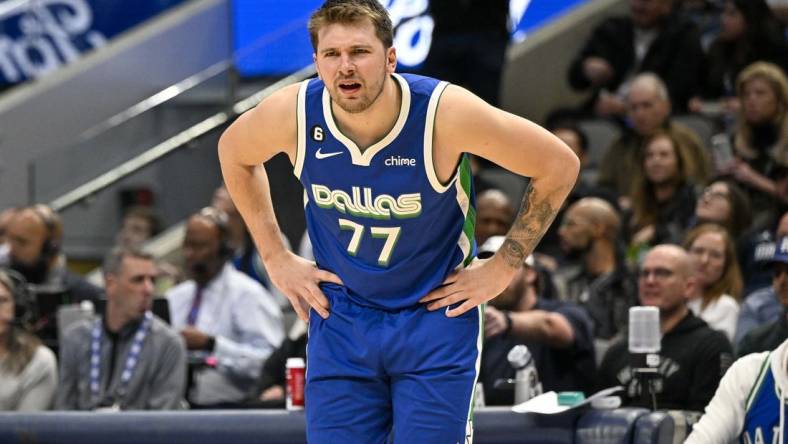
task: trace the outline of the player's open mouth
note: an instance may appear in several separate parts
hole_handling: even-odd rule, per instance
[[[347,83],[341,83],[340,82],[339,87],[343,92],[352,93],[356,92],[361,89],[361,84],[356,82],[351,82]]]

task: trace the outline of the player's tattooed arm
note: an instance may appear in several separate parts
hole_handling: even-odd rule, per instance
[[[507,265],[513,268],[520,267],[524,259],[536,246],[554,219],[560,207],[561,200],[556,194],[564,195],[566,193],[545,193],[537,190],[530,182],[524,194],[520,210],[515,218],[514,222],[500,251],[502,257]]]

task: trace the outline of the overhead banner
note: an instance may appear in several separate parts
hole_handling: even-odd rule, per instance
[[[322,4],[323,0],[234,0],[233,7],[236,66],[242,76],[286,75],[307,65],[312,62],[312,50],[306,26],[310,14]],[[418,67],[425,59],[430,48],[433,21],[429,14],[429,0],[381,0],[382,4],[389,10],[395,30],[395,44],[398,56],[398,64],[405,69]],[[590,0],[510,0],[512,38],[518,42],[551,21],[560,17],[573,8]]]
[[[112,37],[186,0],[0,0],[0,83],[16,83],[42,76],[80,58],[83,54],[105,45]]]

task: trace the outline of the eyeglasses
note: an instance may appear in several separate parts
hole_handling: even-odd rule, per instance
[[[639,270],[638,275],[638,279],[647,279],[651,275],[653,275],[655,279],[660,280],[666,279],[674,275],[674,271],[666,268],[657,267],[652,269],[644,268]]]

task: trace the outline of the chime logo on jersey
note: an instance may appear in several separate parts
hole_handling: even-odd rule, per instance
[[[420,193],[402,194],[396,197],[386,194],[374,195],[372,188],[352,186],[350,194],[342,190],[332,190],[326,186],[312,183],[312,192],[315,203],[321,208],[327,209],[336,208],[339,212],[350,214],[354,216],[385,220],[393,217],[397,219],[413,218],[419,216],[422,210],[421,197]]]

